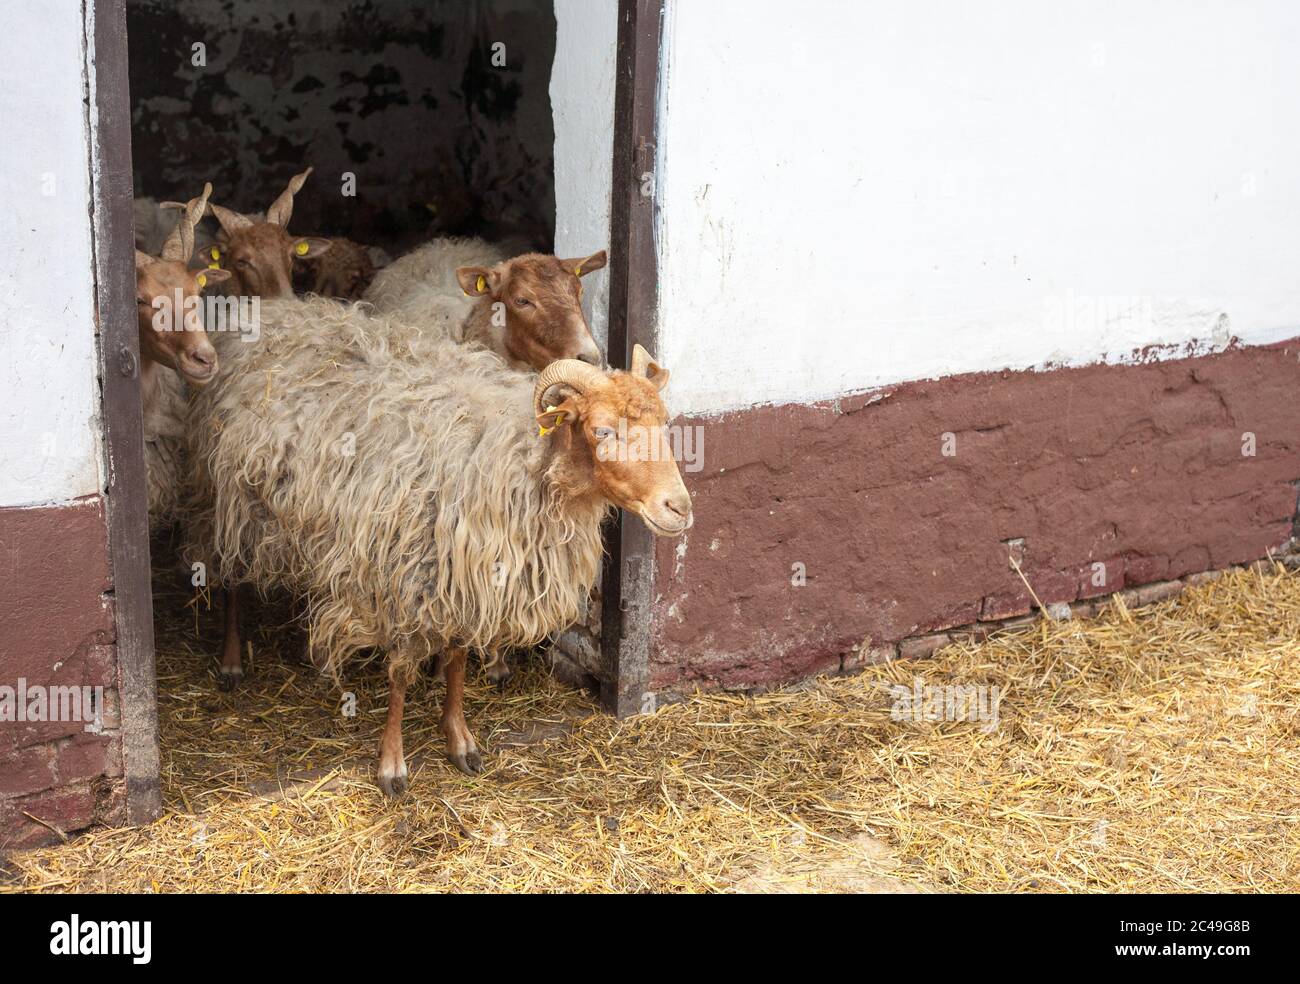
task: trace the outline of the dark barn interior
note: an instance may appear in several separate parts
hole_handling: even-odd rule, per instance
[[[553,126],[549,90],[557,29],[551,0],[362,0],[322,3],[318,0],[127,0],[135,194],[161,200],[190,198],[211,180],[214,202],[247,213],[264,211],[293,175],[310,165],[316,169],[294,203],[294,233],[346,237],[397,255],[436,235],[478,235],[550,251],[554,231]],[[355,195],[346,194],[347,174],[354,175]]]
[[[295,236],[341,237],[380,249],[392,259],[437,236],[479,236],[522,252],[552,250],[555,219],[553,118],[549,90],[556,44],[556,24],[552,0],[159,0],[126,0],[134,197],[159,201],[192,199],[211,181],[213,202],[246,214],[264,212],[293,176],[311,165],[314,171],[294,200],[289,227]],[[155,634],[161,675],[201,675],[204,693],[216,688],[213,671],[222,629],[222,600],[193,585],[190,569],[178,565],[179,527],[173,524],[153,532]],[[277,654],[267,664],[301,669],[301,639],[288,627],[295,615],[287,598],[247,592],[244,625],[257,652]],[[164,730],[164,748],[176,745]],[[166,709],[169,689],[159,688]],[[346,193],[350,174],[356,193]],[[237,699],[256,700],[245,690]]]

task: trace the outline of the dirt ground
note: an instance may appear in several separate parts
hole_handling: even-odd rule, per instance
[[[671,892],[1298,891],[1300,876],[1300,574],[1239,571],[1170,602],[1130,612],[1118,605],[1093,622],[1043,622],[1025,632],[947,648],[928,660],[875,667],[858,676],[820,679],[768,695],[705,694],[624,723],[603,716],[588,696],[562,688],[536,663],[522,668],[501,694],[476,674],[467,694],[467,719],[487,754],[485,774],[467,779],[444,760],[437,724],[440,683],[413,689],[404,720],[412,789],[401,801],[385,801],[371,780],[387,688],[380,666],[357,667],[340,692],[282,650],[290,637],[269,617],[251,636],[253,662],[242,690],[223,695],[214,682],[219,613],[194,612],[181,590],[158,581],[158,653],[165,817],[142,829],[102,830],[9,858],[0,891],[490,891]],[[984,714],[951,699],[954,686],[980,688]]]

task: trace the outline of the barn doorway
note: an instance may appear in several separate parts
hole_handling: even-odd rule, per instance
[[[662,0],[624,0],[596,6],[582,0],[358,1],[327,12],[304,0],[262,3],[251,0],[95,0],[97,210],[94,216],[103,330],[105,443],[112,466],[109,493],[110,545],[119,588],[117,619],[125,701],[133,707],[128,766],[132,820],[142,821],[158,811],[154,601],[150,588],[169,561],[147,549],[133,307],[132,204],[138,198],[184,200],[211,180],[214,201],[244,212],[262,211],[302,167],[315,168],[309,185],[296,197],[292,225],[295,233],[350,237],[393,257],[437,235],[476,235],[530,249],[573,253],[609,248],[610,266],[587,290],[588,322],[612,365],[623,366],[634,341],[653,346],[654,202],[643,191],[653,160]],[[617,523],[610,531],[604,619],[587,625],[588,645],[579,649],[609,711],[637,709],[637,668],[644,665],[644,639],[622,642],[640,609],[640,587],[622,590],[627,573],[644,565],[647,546],[624,537]],[[176,581],[175,564],[163,576]]]

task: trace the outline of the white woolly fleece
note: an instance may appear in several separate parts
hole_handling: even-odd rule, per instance
[[[535,375],[506,368],[492,353],[445,339],[420,338],[418,358],[400,324],[369,314],[368,306],[312,298],[264,303],[260,342],[221,345],[221,377],[197,395],[192,410],[189,560],[206,560],[220,584],[252,583],[264,591],[281,586],[308,600],[310,637],[317,661],[335,673],[350,655],[371,646],[386,649],[393,672],[410,677],[422,660],[450,645],[466,646],[493,660],[509,648],[529,646],[580,618],[601,566],[600,522],[609,508],[599,495],[564,493],[564,458],[539,437],[532,404]]]

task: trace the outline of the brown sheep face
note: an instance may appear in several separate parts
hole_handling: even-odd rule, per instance
[[[293,297],[293,264],[295,259],[304,259],[322,256],[330,247],[330,241],[317,237],[292,237],[280,226],[269,223],[252,223],[230,229],[222,222],[224,244],[217,246],[220,256],[213,262],[218,262],[232,273],[231,292],[240,296],[256,296],[266,299]]]
[[[190,384],[201,388],[214,378],[218,369],[217,353],[207,337],[201,314],[201,293],[204,287],[227,281],[229,273],[223,270],[192,271],[181,261],[157,259],[136,251],[137,301],[140,352],[143,360],[174,369]]]
[[[585,258],[565,259],[539,254],[527,254],[507,260],[492,267],[463,267],[456,270],[458,283],[467,295],[488,302],[494,333],[499,333],[506,356],[539,371],[558,360],[575,359],[596,366],[603,364],[603,357],[592,335],[581,306],[582,290],[580,278],[607,265],[606,253],[602,251]]]
[[[597,491],[608,501],[639,516],[656,536],[677,536],[693,525],[692,502],[683,482],[666,429],[668,412],[659,394],[668,379],[668,371],[645,358],[634,356],[633,370],[608,375],[594,371],[573,385],[558,384],[552,392],[563,399],[558,405],[539,407],[537,418],[543,439],[559,439],[570,452],[586,452],[590,459],[592,481]],[[560,434],[549,433],[559,427]]]
[[[208,259],[231,271],[230,292],[242,297],[280,298],[293,296],[292,270],[294,259],[305,260],[322,256],[331,246],[330,240],[317,237],[292,237],[286,230],[292,212],[294,195],[298,192],[311,172],[309,168],[291,179],[286,188],[268,209],[263,222],[211,203],[207,206],[221,227],[222,242]]]

